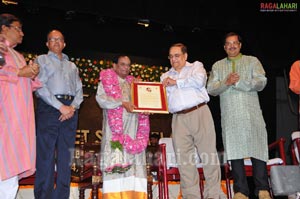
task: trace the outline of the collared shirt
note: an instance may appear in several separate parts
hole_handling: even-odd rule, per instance
[[[63,105],[60,101],[56,99],[55,95],[69,95],[74,96],[74,100],[72,101],[71,105],[76,107],[78,109],[83,99],[82,83],[80,79],[78,69],[74,63],[70,61],[67,55],[63,54],[62,59],[59,59],[57,55],[49,50],[48,54],[38,56],[35,61],[40,65],[40,72],[38,77],[43,84],[42,88],[37,90],[36,95],[44,100],[48,104],[58,109]]]
[[[168,77],[169,77],[177,81],[177,85],[170,86],[166,87],[167,96],[168,100],[168,107],[170,112],[173,113],[186,109],[190,108],[204,102],[209,102],[209,97],[205,87],[207,79],[207,75],[202,63],[198,61],[196,61],[193,63],[186,62],[186,64],[179,73],[173,68],[172,68],[161,76],[161,81]]]

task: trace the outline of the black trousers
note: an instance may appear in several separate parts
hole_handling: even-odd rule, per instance
[[[36,142],[37,146],[36,150],[37,154],[36,161],[36,174],[34,190],[35,199],[69,199],[71,174],[71,159],[73,155],[77,127],[78,115],[78,111],[75,112],[73,117],[62,122],[58,120],[61,113],[51,106],[45,103],[42,99],[38,99],[37,103],[36,120],[37,129],[36,134]],[[73,101],[71,100],[59,99],[63,104],[68,105]],[[55,164],[56,166],[56,182],[55,179]]]
[[[234,181],[234,186],[233,184],[234,191],[235,193],[240,192],[247,196],[249,196],[249,189],[246,175],[244,167],[244,159],[234,159],[236,160],[231,160],[232,173]],[[253,158],[251,158],[253,173],[253,177],[255,188],[255,195],[258,195],[259,190],[269,190],[269,187],[267,169],[266,162]]]

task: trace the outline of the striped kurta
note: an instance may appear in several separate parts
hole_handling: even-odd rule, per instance
[[[240,76],[239,82],[232,86],[225,85],[227,77],[232,71],[232,61],[226,58],[216,62],[213,66],[208,82],[207,87],[208,93],[214,96],[220,95],[221,122],[222,128],[222,134],[225,152],[225,156],[228,160],[252,157],[264,161],[268,161],[268,148],[266,127],[260,106],[257,92],[263,90],[267,83],[267,79],[265,76],[265,72],[260,62],[256,57],[243,55],[240,59],[235,60],[235,70]]]
[[[35,88],[40,87],[40,82],[31,80],[30,78],[18,77],[16,72],[18,67],[20,68],[26,65],[24,57],[12,48],[9,48],[7,53],[5,54],[6,64],[0,70],[0,154],[0,179],[5,180],[14,176],[19,176],[19,178],[28,176],[34,173],[35,169],[35,146],[36,148],[35,139],[35,123],[34,114],[33,97],[32,92]]]

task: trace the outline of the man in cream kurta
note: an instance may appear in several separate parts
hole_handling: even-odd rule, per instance
[[[103,198],[107,199],[111,198],[118,199],[136,198],[143,199],[147,199],[147,177],[145,164],[146,160],[146,156],[145,152],[149,136],[149,128],[146,128],[143,135],[139,136],[140,117],[143,117],[147,127],[149,127],[149,115],[145,114],[132,113],[134,106],[131,102],[131,97],[130,76],[128,75],[130,71],[130,59],[126,56],[120,56],[115,61],[113,69],[106,69],[100,73],[100,81],[97,92],[96,99],[99,105],[103,110],[103,135],[101,143],[101,168],[103,175]],[[129,144],[139,145],[143,144],[137,140],[143,136],[145,146],[141,148],[138,152],[129,151],[126,146],[126,141],[125,139],[119,144],[123,145],[123,149],[114,149],[111,141],[115,140],[115,136],[117,131],[123,136],[131,137],[132,141],[127,142]],[[120,109],[119,114],[110,112],[110,111]],[[116,127],[118,122],[120,126]]]
[[[254,171],[258,171],[255,176],[256,194],[260,193],[260,199],[269,197],[262,197],[261,195],[269,195],[268,191],[269,189],[266,168],[266,162],[268,159],[267,133],[260,106],[257,92],[263,90],[266,85],[267,81],[264,70],[261,63],[256,57],[243,55],[239,52],[242,46],[240,36],[234,33],[230,33],[226,36],[224,48],[229,57],[227,57],[214,63],[208,82],[207,87],[208,93],[214,96],[220,95],[221,120],[223,141],[225,150],[225,158],[231,161],[234,179],[234,184],[235,198],[246,198],[249,194],[247,180],[243,171],[244,166],[243,159],[250,157],[254,166],[255,161]]]

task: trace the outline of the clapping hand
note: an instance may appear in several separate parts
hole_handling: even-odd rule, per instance
[[[32,63],[34,62],[30,61],[29,64],[19,69],[18,74],[18,76],[31,78],[33,79],[38,75],[39,71],[39,65],[36,63]]]
[[[239,81],[240,77],[238,73],[230,73],[228,76],[226,81],[225,84],[229,86],[232,85],[233,85]]]

